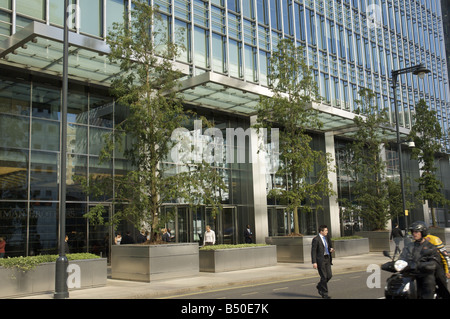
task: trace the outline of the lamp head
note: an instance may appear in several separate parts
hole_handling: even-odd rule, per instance
[[[424,64],[421,63],[421,64],[417,66],[417,67],[413,72],[413,74],[419,76],[420,79],[424,79],[426,74],[427,74],[431,72],[428,68],[426,68]]]

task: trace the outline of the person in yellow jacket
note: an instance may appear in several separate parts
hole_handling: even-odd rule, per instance
[[[439,237],[429,234],[424,238],[435,246],[438,250],[441,257],[441,263],[443,267],[436,270],[436,283],[438,287],[437,291],[440,298],[446,299],[450,299],[450,292],[449,292],[446,279],[450,278],[449,265],[450,265],[449,256],[447,251],[443,243]]]

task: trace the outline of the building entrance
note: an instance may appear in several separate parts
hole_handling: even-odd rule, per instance
[[[216,237],[216,244],[237,244],[237,226],[236,207],[232,206],[225,206],[219,213],[214,216],[210,207],[200,207],[194,208],[183,205],[179,205],[173,206],[165,206],[161,217],[164,223],[165,227],[171,230],[172,241],[177,242],[198,242],[202,246],[204,233],[207,225],[211,226],[211,229],[215,231]]]
[[[112,213],[112,205],[103,205],[104,207],[102,217],[104,220],[104,224],[100,225],[93,225],[88,221],[88,232],[87,237],[88,239],[87,252],[95,254],[107,259],[108,263],[110,260],[110,256],[111,246],[113,242],[113,226],[109,224],[111,219]],[[89,209],[95,206],[93,205],[89,205]]]

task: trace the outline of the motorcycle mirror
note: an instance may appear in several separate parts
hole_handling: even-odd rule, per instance
[[[391,258],[389,251],[385,250],[383,251],[383,255],[389,258]]]

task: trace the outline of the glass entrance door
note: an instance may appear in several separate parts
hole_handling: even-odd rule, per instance
[[[110,261],[110,254],[113,237],[112,236],[112,226],[106,224],[111,220],[112,208],[110,205],[104,205],[103,215],[102,216],[106,225],[93,225],[89,224],[88,229],[88,252],[107,258],[108,262]]]
[[[222,224],[221,230],[222,228],[222,243],[225,244],[237,244],[237,238],[236,215],[236,208],[234,207],[224,207],[222,212],[222,216],[221,220]]]
[[[226,206],[215,216],[212,215],[211,208],[206,208],[205,221],[205,226],[209,224],[216,234],[216,244],[236,244],[238,236],[237,235],[237,229],[236,207],[230,206]]]
[[[289,234],[293,229],[293,220],[292,215],[288,213],[284,207],[268,207],[268,214],[269,236],[284,236]]]

